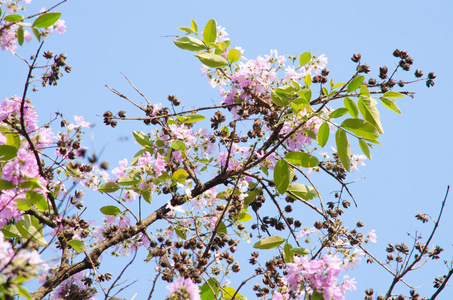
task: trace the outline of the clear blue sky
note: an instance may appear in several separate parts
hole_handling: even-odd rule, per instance
[[[453,107],[450,79],[453,66],[451,57],[453,46],[453,3],[449,1],[394,0],[372,1],[222,1],[113,1],[69,1],[60,8],[67,26],[67,33],[49,38],[44,47],[57,53],[66,52],[73,71],[62,78],[57,87],[47,88],[31,95],[42,122],[49,120],[51,113],[58,110],[69,119],[74,115],[82,115],[96,126],[85,139],[89,147],[94,147],[98,151],[106,146],[103,156],[113,166],[125,156],[131,157],[138,148],[132,144],[116,141],[121,136],[131,137],[131,130],[147,131],[151,128],[134,121],[122,122],[114,129],[103,126],[101,116],[106,109],[116,112],[124,108],[130,116],[141,116],[139,111],[107,90],[105,83],[141,102],[120,73],[124,73],[153,102],[165,102],[168,94],[175,94],[187,107],[220,103],[219,95],[207,85],[201,75],[199,61],[188,52],[177,49],[168,35],[181,34],[175,28],[188,25],[193,18],[202,26],[212,17],[226,29],[233,45],[245,48],[245,57],[252,58],[269,53],[269,49],[278,49],[280,54],[299,54],[306,51],[327,56],[331,77],[338,81],[345,81],[354,71],[355,66],[350,60],[351,54],[360,52],[364,61],[372,67],[372,76],[377,77],[379,65],[387,65],[391,70],[396,61],[391,55],[395,48],[408,51],[415,60],[415,68],[436,72],[435,87],[427,89],[422,82],[409,88],[417,93],[414,99],[406,98],[398,102],[404,115],[400,116],[382,108],[381,117],[385,132],[381,139],[383,145],[372,152],[373,158],[360,172],[352,174],[349,179],[365,178],[350,187],[360,207],[347,210],[351,228],[357,219],[365,221],[367,231],[375,228],[379,242],[369,248],[384,261],[386,242],[412,244],[406,233],[420,231],[427,237],[434,223],[423,224],[414,220],[414,214],[418,211],[437,216],[447,185],[453,183],[452,134],[451,112]],[[1,96],[21,94],[27,66],[4,51],[0,55],[0,66],[4,70],[0,84]],[[356,274],[358,292],[349,294],[348,299],[363,299],[365,288],[371,287],[382,293],[392,280],[379,266],[362,264]],[[449,198],[435,241],[445,248],[442,258],[449,261],[452,257],[453,198]],[[448,271],[438,260],[407,279],[412,284],[419,287],[429,295],[434,278]],[[138,299],[146,299],[151,283],[142,280],[120,296],[130,299],[136,291]],[[152,267],[140,262],[139,267],[126,275],[132,281],[137,274],[146,272]],[[321,183],[325,195],[338,188],[332,181],[326,180]],[[36,41],[17,52],[25,57],[32,54],[37,44]],[[31,7],[50,6],[56,2],[35,0]],[[441,299],[450,299],[453,290],[448,287]],[[99,198],[86,199],[85,203],[107,201]],[[250,299],[255,298],[251,292],[246,292]]]

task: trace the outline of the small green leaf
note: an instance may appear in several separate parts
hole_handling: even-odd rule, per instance
[[[5,181],[7,180],[0,179],[0,190],[5,191],[3,190],[8,190],[13,188],[16,186],[10,181]]]
[[[195,32],[197,33],[198,31],[198,25],[196,21],[195,20],[191,20],[191,27],[194,31]]]
[[[241,52],[238,50],[233,48],[229,50],[228,55],[228,60],[231,62],[229,63],[234,63],[238,61],[241,57]]]
[[[115,192],[119,189],[120,189],[119,185],[114,182],[105,182],[99,186],[98,191],[102,193],[110,193]]]
[[[152,147],[153,147],[153,143],[149,137],[144,133],[143,132],[133,131],[133,135],[136,141],[142,146],[147,147],[145,146]]]
[[[318,194],[315,189],[309,186],[302,184],[296,183],[294,184],[293,184],[288,187],[288,191],[303,199],[308,200],[310,200],[316,197],[318,197]]]
[[[339,128],[336,133],[336,139],[337,153],[344,168],[345,168],[349,173],[351,164],[350,159],[351,155],[350,148],[349,139],[348,141],[347,133],[343,130]]]
[[[18,42],[20,46],[22,46],[24,41],[24,30],[22,26],[20,26],[17,31],[16,33]]]
[[[220,291],[220,282],[215,278],[211,278],[208,280],[201,286],[200,291],[200,296],[202,300],[216,300],[218,295]]]
[[[71,239],[68,243],[72,248],[78,252],[81,252],[85,250],[86,248],[86,246],[82,240],[74,239],[72,241]]]
[[[5,16],[4,21],[10,22],[12,23],[17,22],[23,19],[23,16],[16,14],[13,14]]]
[[[188,36],[184,36],[173,40],[176,46],[182,49],[192,51],[199,51],[204,50],[207,48],[206,47],[203,43],[203,42],[198,39]]]
[[[319,293],[316,289],[314,290],[313,291],[313,292],[311,296],[311,300],[326,300],[323,295],[324,294]]]
[[[346,108],[339,108],[335,110],[328,116],[332,119],[337,118],[338,118],[345,115],[345,114],[349,112],[350,111]]]
[[[286,263],[290,263],[294,262],[293,257],[293,252],[291,251],[293,247],[290,244],[286,243],[283,249],[283,257]]]
[[[47,28],[51,26],[56,23],[62,14],[61,13],[51,12],[52,13],[47,13],[40,16],[35,20],[32,26],[32,27],[43,28]]]
[[[190,27],[182,26],[184,27],[181,27],[177,28],[177,29],[187,33],[197,33]]]
[[[223,233],[223,234],[227,234],[227,231],[225,223],[223,221],[221,222],[220,223],[217,230],[217,234],[219,234],[219,235]]]
[[[41,35],[40,31],[36,28],[32,27],[32,30],[35,36],[40,43],[41,40]]]
[[[152,202],[152,195],[150,191],[146,190],[140,190],[139,192],[142,196],[145,201],[151,204]]]
[[[329,93],[326,87],[323,87],[322,90],[323,94],[327,97],[329,96]]]
[[[183,169],[179,169],[172,174],[172,178],[177,181],[184,180],[190,175]]]
[[[324,122],[320,127],[318,131],[318,138],[317,136],[318,144],[322,147],[324,147],[326,144],[329,138],[330,129],[328,123],[326,122]]]
[[[291,176],[290,168],[288,164],[284,159],[280,159],[276,164],[274,168],[274,181],[277,189],[280,194],[284,194],[290,182],[290,174]]]
[[[394,100],[384,99],[386,98],[381,98],[381,103],[389,109],[399,114],[401,114],[401,112]]]
[[[365,120],[366,120],[372,124],[376,127],[380,134],[384,133],[381,125],[379,112],[375,105],[372,105],[372,98],[370,98],[360,97],[360,98],[358,102],[358,106],[361,113]]]
[[[371,160],[372,160],[369,148],[366,142],[361,139],[359,141],[359,145],[363,153]]]
[[[394,91],[389,91],[385,93],[382,97],[387,98],[397,98],[404,97],[404,95],[398,92]]]
[[[376,127],[368,121],[360,119],[347,119],[342,122],[341,127],[345,128],[345,129],[350,131],[357,135],[366,139],[376,140],[379,136],[379,133]]]
[[[192,123],[204,120],[206,117],[200,114],[192,114],[185,116],[184,124],[185,123]]]
[[[236,222],[241,222],[241,223],[249,221],[253,219],[253,217],[251,215],[244,212],[239,214],[237,219]]]
[[[27,214],[23,214],[22,216],[22,220],[16,223],[16,227],[18,231],[19,231],[23,238],[30,238],[35,242],[41,247],[46,246],[47,244],[42,234],[42,226],[36,218]]]
[[[273,89],[271,92],[271,100],[278,106],[286,106],[287,104]]]
[[[345,97],[344,101],[344,105],[348,110],[350,115],[354,118],[358,118],[358,109],[357,105],[354,100],[350,99],[349,97]]]
[[[1,229],[2,233],[3,231],[4,237],[5,239],[16,238],[21,237],[21,235],[14,224],[5,224]]]
[[[304,79],[304,82],[307,87],[311,87],[310,86],[312,82],[312,80],[310,74],[307,74]]]
[[[219,55],[207,52],[199,52],[195,54],[195,55],[203,64],[209,67],[216,68],[220,68],[228,66],[228,62],[226,59]]]
[[[347,87],[347,92],[349,93],[354,91],[358,89],[362,84],[365,78],[365,76],[361,75],[362,76],[358,76],[351,80]]]
[[[172,143],[171,147],[175,150],[180,151],[184,151],[186,148],[186,146],[184,142],[182,141],[176,141]]]
[[[301,55],[299,59],[300,66],[304,66],[305,65],[309,62],[310,62],[312,57],[311,53],[307,51],[302,54]]]
[[[248,299],[239,293],[239,291],[237,294],[235,289],[229,286],[226,286],[228,287],[224,287],[221,291],[222,291],[222,296],[220,300],[231,300],[233,296],[234,295],[235,295],[234,299],[237,300],[246,300]]]
[[[295,254],[302,255],[302,256],[310,254],[310,251],[307,249],[299,247],[295,247],[297,248],[292,248],[291,251]]]
[[[214,19],[210,19],[212,20],[209,20],[203,31],[203,38],[205,43],[214,43],[217,37],[217,27],[216,22]]]
[[[16,157],[18,149],[16,147],[9,145],[0,145],[0,161],[8,161]]]
[[[269,236],[271,237],[267,237],[257,242],[253,245],[253,248],[258,249],[271,249],[277,247],[282,244],[285,240],[283,237],[277,236]]]
[[[103,206],[105,207],[101,207],[100,210],[103,214],[107,215],[111,215],[115,216],[119,214],[121,211],[118,207],[114,206]]]
[[[289,152],[285,157],[286,160],[291,163],[295,165],[300,166],[307,168],[311,168],[319,165],[319,160],[314,156],[308,153],[302,152]]]

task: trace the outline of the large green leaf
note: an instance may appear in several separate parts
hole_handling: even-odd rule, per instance
[[[383,134],[384,133],[381,125],[379,112],[375,105],[372,105],[374,99],[370,97],[360,97],[359,101],[358,102],[358,106],[361,113],[365,120],[366,120],[375,126],[379,132],[379,133]]]
[[[314,156],[308,153],[302,152],[289,152],[285,157],[286,160],[291,163],[295,165],[304,167],[309,168],[311,168],[319,165],[319,160]]]
[[[347,87],[347,92],[349,93],[354,91],[358,89],[362,84],[366,76],[360,75],[351,80]]]
[[[29,199],[21,198],[15,198],[14,201],[16,202],[16,206],[19,211],[25,211],[29,210],[32,206],[33,205],[31,201]]]
[[[34,191],[27,191],[26,194],[27,199],[31,201],[40,211],[47,211],[48,209],[48,204],[46,198],[41,194]]]
[[[283,257],[286,263],[290,263],[294,262],[293,257],[293,252],[291,251],[293,247],[289,244],[287,242],[284,246],[283,251]]]
[[[220,68],[225,67],[228,65],[228,61],[226,59],[219,55],[213,53],[205,52],[199,52],[195,54],[195,55],[203,64],[209,67],[216,68]]]
[[[345,97],[344,101],[344,105],[348,110],[350,115],[354,118],[358,118],[358,109],[357,105],[354,100],[350,99],[349,97]]]
[[[273,90],[271,92],[271,100],[278,106],[284,106],[288,105],[288,101],[286,101],[285,102],[286,98],[285,96],[281,96],[278,94]]]
[[[120,186],[114,182],[105,182],[99,186],[98,191],[102,193],[107,193],[116,192],[119,188],[120,190]]]
[[[328,123],[326,122],[324,122],[320,127],[318,131],[318,138],[317,136],[318,144],[322,147],[324,147],[326,144],[329,138],[330,129]]]
[[[241,52],[238,50],[233,48],[229,50],[228,55],[228,60],[231,62],[229,63],[234,63],[238,61],[241,57]]]
[[[276,164],[274,168],[274,181],[277,189],[280,194],[284,194],[290,182],[291,172],[289,164],[283,159],[280,159]]]
[[[46,246],[47,244],[42,234],[42,226],[36,218],[32,216],[25,214],[22,215],[22,220],[16,223],[16,227],[24,239],[25,238],[30,238],[41,247]]]
[[[203,38],[205,43],[214,43],[217,37],[217,27],[216,22],[214,19],[210,19],[212,20],[209,20],[203,31]]]
[[[204,120],[206,117],[200,114],[191,114],[186,116],[185,115],[184,123],[192,123]]]
[[[341,162],[346,170],[347,170],[349,173],[351,164],[350,159],[351,155],[350,148],[350,144],[347,135],[347,133],[343,130],[339,128],[336,133],[336,139],[337,153],[339,157]]]
[[[233,288],[229,286],[228,286],[222,289],[222,296],[220,300],[230,300],[234,297],[232,296],[235,295],[234,299],[237,300],[246,300],[248,299],[238,292],[236,294],[236,290]]]
[[[218,295],[220,291],[220,282],[215,278],[211,278],[208,280],[201,286],[200,291],[200,296],[202,300],[216,300]]]
[[[307,51],[300,55],[299,60],[300,66],[304,66],[305,65],[309,62],[310,62],[312,57],[311,53]]]
[[[271,236],[269,237],[263,238],[263,239],[257,242],[253,245],[253,248],[260,249],[271,249],[277,247],[282,244],[285,240],[283,237],[277,236]]]
[[[16,147],[9,145],[0,145],[0,161],[7,161],[12,159],[16,157],[18,149]]]
[[[8,15],[4,17],[4,21],[10,22],[12,23],[17,22],[23,19],[24,17],[20,15],[16,14],[11,14],[9,15]]]
[[[51,26],[56,22],[57,22],[60,17],[62,14],[61,13],[51,12],[52,13],[47,13],[40,16],[35,20],[32,26],[32,27],[43,28],[47,28]]]
[[[308,200],[310,200],[316,197],[318,197],[318,194],[315,189],[309,186],[302,184],[296,183],[294,184],[293,184],[288,187],[288,191],[303,199]]]
[[[185,179],[190,175],[183,169],[178,169],[172,174],[172,178],[176,181],[185,181]]]
[[[342,116],[343,116],[348,113],[349,110],[346,108],[339,108],[335,110],[328,116],[332,119],[337,118],[338,118]]]
[[[8,190],[13,188],[16,186],[10,181],[5,181],[7,180],[0,179],[0,190]]]
[[[404,97],[404,95],[396,91],[390,91],[386,92],[383,96],[385,98],[395,98]]]
[[[352,132],[357,135],[366,139],[376,140],[379,136],[379,133],[376,127],[368,121],[360,119],[347,119],[342,122],[341,127],[342,127]]]
[[[206,47],[203,43],[203,42],[198,39],[191,37],[187,36],[183,36],[173,40],[176,46],[182,49],[192,51],[201,51],[206,49]]]
[[[142,146],[144,146],[153,147],[153,143],[149,137],[144,133],[143,132],[133,131],[133,135],[136,141]]]

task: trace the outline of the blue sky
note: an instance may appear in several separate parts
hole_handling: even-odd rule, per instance
[[[223,2],[201,1],[120,1],[114,0],[84,1],[69,1],[59,8],[67,25],[67,33],[50,37],[43,48],[68,54],[67,62],[74,68],[54,87],[43,89],[31,95],[42,122],[48,121],[52,112],[61,111],[69,120],[74,115],[83,115],[86,120],[97,124],[84,140],[97,151],[105,147],[102,159],[108,159],[112,167],[125,156],[132,157],[137,148],[130,139],[128,143],[117,141],[120,136],[132,137],[131,130],[147,131],[151,129],[135,121],[122,122],[114,129],[102,125],[103,111],[127,110],[128,116],[139,116],[141,112],[107,90],[106,84],[141,102],[139,97],[122,77],[122,72],[153,102],[165,102],[168,94],[174,94],[188,107],[220,103],[218,93],[209,87],[201,75],[199,61],[190,54],[174,46],[172,35],[181,34],[175,28],[189,25],[192,18],[202,26],[212,17],[227,30],[233,46],[241,46],[247,59],[268,54],[270,49],[277,49],[280,54],[299,54],[306,51],[327,56],[331,77],[338,81],[346,81],[356,68],[350,60],[351,54],[360,52],[364,61],[372,67],[372,76],[377,77],[379,66],[386,65],[391,69],[397,61],[391,56],[394,49],[406,50],[416,60],[413,67],[436,73],[435,87],[429,89],[421,82],[407,88],[416,92],[415,99],[405,98],[397,102],[404,114],[400,116],[381,107],[381,117],[385,133],[380,140],[384,146],[372,150],[373,161],[367,161],[367,166],[350,176],[350,180],[366,177],[350,186],[359,206],[348,210],[346,218],[352,227],[356,219],[364,220],[367,230],[375,229],[378,236],[378,243],[369,248],[384,261],[386,243],[412,242],[407,233],[422,232],[425,238],[429,235],[433,222],[423,225],[413,217],[417,211],[437,216],[447,185],[452,183],[452,133],[451,115],[453,101],[448,91],[453,64],[450,58],[453,47],[453,20],[451,16],[453,5],[451,1],[411,1],[407,0],[359,1],[233,1]],[[4,51],[0,57],[2,69],[7,70],[0,82],[1,97],[21,94],[27,66]],[[383,293],[391,280],[379,266],[363,264],[355,274],[358,290],[349,297],[355,299],[363,298],[365,288],[371,287]],[[420,290],[430,296],[433,278],[448,272],[442,261],[431,262],[407,280],[415,286],[424,285]],[[453,199],[449,199],[435,241],[445,248],[442,258],[448,261],[452,257],[451,232],[453,225]],[[145,280],[127,290],[122,296],[129,299],[137,292],[137,299],[146,298],[150,285]],[[320,185],[326,195],[337,188],[333,182],[324,178]],[[31,55],[37,45],[36,41],[17,52],[24,57]],[[30,7],[52,6],[53,1],[34,1]],[[440,299],[448,299],[453,290],[449,287]],[[128,276],[132,281],[137,272],[135,268]],[[152,267],[143,263],[139,272]],[[244,293],[250,300],[254,298],[252,293]],[[407,79],[408,74],[398,74]]]

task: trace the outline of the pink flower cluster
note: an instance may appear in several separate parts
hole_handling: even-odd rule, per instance
[[[354,279],[349,279],[349,276],[344,275],[343,282],[338,283],[338,276],[343,270],[343,265],[339,258],[335,255],[327,254],[322,258],[310,260],[305,256],[301,257],[294,257],[294,263],[288,263],[287,273],[285,276],[287,283],[287,289],[294,292],[300,299],[304,299],[306,293],[311,293],[315,290],[323,295],[324,299],[329,299],[340,300],[344,298],[347,291],[351,291],[356,289]],[[289,299],[289,294],[288,290],[281,290],[274,293],[272,300]]]
[[[170,292],[166,298],[171,300],[175,299],[196,300],[201,300],[199,287],[193,282],[191,278],[184,278],[180,277],[171,284],[166,287]]]

